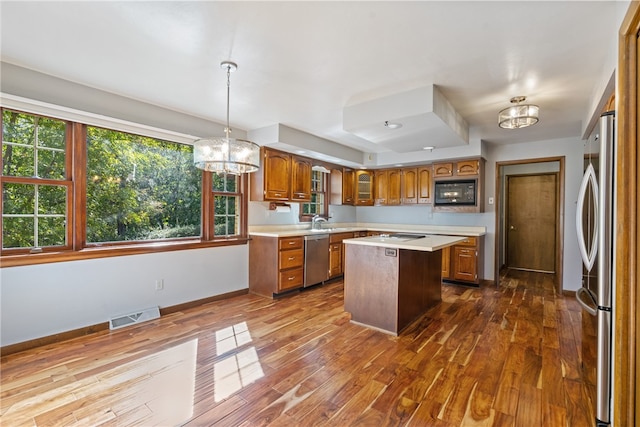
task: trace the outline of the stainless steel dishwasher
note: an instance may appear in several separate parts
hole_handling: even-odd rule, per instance
[[[308,235],[304,237],[304,282],[303,286],[306,287],[326,281],[329,276],[329,234],[322,234]]]

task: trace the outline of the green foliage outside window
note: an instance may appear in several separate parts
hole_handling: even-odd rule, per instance
[[[87,127],[87,241],[92,243],[135,240],[150,240],[167,238],[200,236],[201,206],[201,172],[193,166],[191,146],[94,127]]]
[[[68,186],[56,185],[56,181],[64,184],[66,176],[66,126],[64,121],[30,115],[7,110],[3,110],[2,149],[3,167],[1,175],[17,179],[25,182],[4,182],[2,188],[2,211],[3,219],[2,248],[27,248],[47,246],[62,246],[66,245],[67,219],[67,196]]]
[[[230,236],[240,234],[239,212],[240,194],[238,193],[239,183],[239,177],[231,174],[213,174],[213,181],[214,205],[214,236]]]

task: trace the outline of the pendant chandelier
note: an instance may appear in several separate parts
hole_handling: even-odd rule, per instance
[[[228,137],[231,131],[229,120],[230,73],[237,69],[237,64],[229,61],[223,61],[220,65],[221,69],[226,69],[227,73],[227,113],[226,120],[225,137],[214,137],[198,139],[194,143],[194,165],[198,168],[206,171],[220,173],[227,173],[237,175],[244,173],[256,172],[259,168],[260,158],[260,147],[253,142],[247,140],[232,138]]]
[[[498,117],[498,123],[499,127],[507,129],[517,129],[527,127],[536,124],[539,120],[539,108],[537,105],[527,104],[520,104],[526,100],[525,96],[512,97],[510,101],[514,105],[500,111]]]

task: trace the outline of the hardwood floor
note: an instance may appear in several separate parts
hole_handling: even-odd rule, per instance
[[[342,305],[343,287],[340,282],[310,289],[299,294],[275,300],[246,295],[206,305],[140,325],[93,335],[1,358],[0,424],[4,426],[62,425],[109,426],[183,425],[190,426],[301,426],[400,425],[423,426],[592,426],[592,378],[584,378],[581,365],[584,344],[588,358],[594,353],[593,334],[582,332],[582,313],[574,298],[555,295],[551,275],[513,271],[503,279],[503,286],[474,288],[452,285],[443,285],[443,302],[407,328],[398,338],[350,323]]]

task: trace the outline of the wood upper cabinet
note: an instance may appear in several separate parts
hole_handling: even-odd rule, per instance
[[[354,195],[355,173],[354,169],[344,168],[335,168],[331,170],[330,180],[331,178],[330,193],[330,204],[339,205],[354,205],[355,196]]]
[[[400,169],[392,169],[388,170],[388,174],[387,178],[388,180],[387,201],[387,205],[399,205],[401,202],[401,178],[402,174]]]
[[[348,205],[355,205],[355,171],[352,169],[344,168],[342,178],[342,200],[343,204]]]
[[[291,169],[291,156],[286,153],[265,149],[263,155],[264,162],[263,164],[264,186],[264,200],[281,200],[285,201],[290,199]]]
[[[357,170],[355,173],[355,192],[354,204],[357,206],[373,206],[374,202],[373,187],[374,176],[372,171],[364,170]]]
[[[292,201],[307,202],[311,200],[311,181],[312,159],[297,156],[284,152],[262,147],[262,165],[260,170],[250,174],[250,199],[254,201]]]
[[[387,170],[376,170],[374,173],[374,181],[375,185],[374,194],[374,205],[378,206],[387,205],[399,205],[401,196],[401,171],[398,169],[389,169]]]
[[[311,159],[295,156],[291,156],[291,200],[296,201],[307,202],[311,200],[311,183],[312,163]]]
[[[417,181],[418,199],[418,203],[423,204],[427,204],[432,203],[433,199],[432,196],[433,187],[432,170],[432,166],[426,166],[422,167],[419,167],[417,171]]]
[[[401,179],[401,204],[416,204],[418,201],[418,168],[406,168],[402,170]]]
[[[388,170],[376,170],[374,173],[375,188],[374,193],[374,205],[378,206],[387,205],[388,189]]]
[[[437,163],[433,165],[433,176],[436,178],[441,177],[464,176],[470,176],[479,175],[481,170],[480,161],[479,159],[473,159],[469,160],[463,160],[455,162]]]
[[[460,161],[456,163],[456,174],[459,176],[463,176],[478,175],[480,172],[480,160],[467,160],[465,161]]]
[[[454,166],[452,162],[447,162],[449,163],[437,163],[433,165],[433,176],[436,177],[448,177],[453,176]]]

